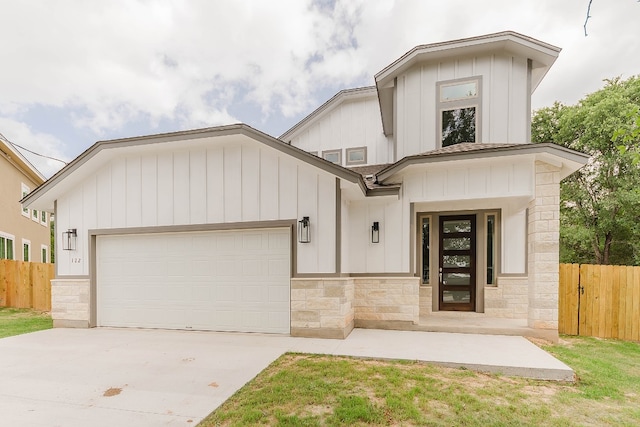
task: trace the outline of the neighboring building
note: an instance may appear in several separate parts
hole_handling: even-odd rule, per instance
[[[49,263],[51,259],[50,248],[50,232],[49,225],[50,215],[47,211],[31,210],[20,203],[21,199],[45,181],[45,177],[22,155],[8,142],[0,136],[0,259],[7,259],[36,262],[44,262]]]
[[[278,139],[241,124],[159,135],[98,142],[24,200],[33,209],[55,210],[57,277],[51,286],[55,326],[120,326],[287,333],[299,336],[346,337],[354,326],[428,330],[434,319],[454,324],[468,317],[557,336],[558,294],[559,182],[585,164],[588,156],[553,144],[530,144],[531,94],[558,56],[558,48],[514,32],[502,33],[416,47],[376,75],[374,87],[342,91]]]

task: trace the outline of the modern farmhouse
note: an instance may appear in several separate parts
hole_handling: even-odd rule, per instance
[[[345,338],[354,327],[425,329],[436,318],[454,324],[472,318],[488,323],[510,319],[513,325],[557,335],[559,223],[559,181],[587,163],[586,155],[552,144],[530,144],[531,95],[558,56],[561,49],[515,32],[500,33],[415,47],[375,75],[375,86],[342,91],[277,139],[243,124],[98,142],[23,200],[27,208],[56,213],[56,275],[52,283],[52,312],[56,326],[75,327],[107,326],[280,333],[298,336]]]

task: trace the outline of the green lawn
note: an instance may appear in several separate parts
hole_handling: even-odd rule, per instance
[[[52,328],[52,320],[50,314],[27,309],[21,309],[0,307],[0,338],[2,338]]]
[[[421,363],[380,361],[316,355],[286,354],[276,361],[202,422],[200,426],[234,425],[327,426],[347,425],[466,426],[507,426],[640,425],[640,344],[594,339],[565,337],[560,344],[543,347],[574,368],[579,378],[576,384],[530,380],[478,373],[467,370],[444,368]]]

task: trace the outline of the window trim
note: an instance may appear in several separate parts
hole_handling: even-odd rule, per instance
[[[346,159],[346,165],[348,166],[363,165],[367,164],[367,148],[368,147],[364,146],[363,147],[359,147],[347,148],[346,151],[345,155]],[[358,151],[362,151],[363,153],[363,160],[351,161],[349,157],[351,153],[356,152]]]
[[[40,249],[41,257],[41,262],[44,263],[49,263],[49,248],[47,245],[41,244],[41,251]],[[44,250],[44,258],[42,255]]]
[[[47,226],[47,212],[43,210],[41,211],[40,212],[40,224],[44,226]],[[44,221],[43,219],[44,216]]]
[[[475,119],[476,123],[475,132],[475,139],[474,143],[482,143],[482,106],[483,102],[482,89],[482,75],[441,81],[436,83],[436,110],[437,114],[436,121],[436,139],[439,148],[443,148],[442,131],[442,117],[444,111],[448,111],[465,108],[475,108]],[[443,87],[451,86],[459,84],[469,83],[470,82],[475,82],[477,88],[475,96],[442,101],[441,98],[441,91]]]
[[[6,239],[5,240],[5,242],[10,240],[11,244],[11,258],[6,257],[6,247],[8,246],[5,246],[5,256],[0,256],[0,260],[1,259],[15,260],[15,236],[7,233],[3,232],[0,231],[0,238]]]
[[[334,149],[330,150],[323,150],[322,153],[322,158],[330,162],[338,165],[342,165],[342,149]],[[338,154],[338,161],[336,162],[331,162],[333,161],[327,159],[326,156],[331,154]]]
[[[23,261],[27,262],[31,262],[32,258],[31,247],[31,241],[26,239],[22,239],[22,255]],[[29,259],[25,259],[25,248],[27,251],[27,258]]]
[[[30,193],[30,189],[26,184],[22,183],[21,184],[21,199],[23,198]],[[22,215],[28,218],[31,218],[31,210],[27,208],[26,209],[22,203],[21,206],[21,211]]]

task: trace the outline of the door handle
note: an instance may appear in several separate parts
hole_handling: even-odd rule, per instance
[[[440,284],[444,284],[443,281],[443,277],[442,268],[440,268],[439,271],[439,282]]]

